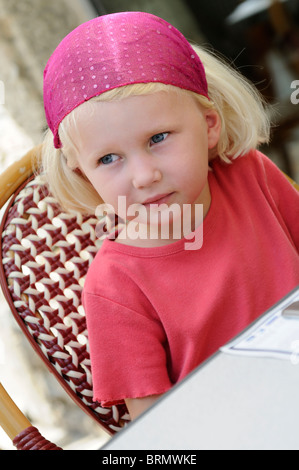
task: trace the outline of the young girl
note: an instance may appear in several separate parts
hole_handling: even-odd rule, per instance
[[[84,285],[83,300],[88,326],[94,390],[94,398],[106,406],[125,402],[133,418],[285,295],[299,284],[299,195],[273,163],[255,148],[269,139],[269,124],[263,104],[256,90],[233,70],[205,51],[189,44],[182,34],[164,20],[147,13],[127,12],[99,17],[79,26],[64,39],[51,56],[44,72],[44,104],[50,130],[45,138],[43,164],[51,190],[64,208],[92,213],[104,202],[135,227],[105,240],[90,268]],[[162,236],[162,225],[169,225],[168,237]],[[180,210],[175,214],[169,209],[174,206]],[[197,217],[197,207],[201,207],[201,217]],[[175,234],[173,227],[182,222]],[[182,219],[188,214],[188,224]]]

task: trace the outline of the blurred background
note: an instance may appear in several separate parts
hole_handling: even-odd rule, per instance
[[[34,145],[41,143],[46,127],[42,98],[42,77],[44,67],[50,55],[65,35],[81,23],[99,15],[121,11],[132,10],[146,11],[160,16],[174,25],[191,41],[204,45],[219,53],[255,84],[267,101],[269,114],[273,117],[272,139],[270,145],[262,149],[282,170],[299,182],[299,0],[162,0],[80,0],[0,0],[0,172]],[[36,357],[21,335],[0,293],[0,381],[20,407],[47,438],[66,449],[98,449],[109,437],[74,405]],[[0,449],[12,449],[11,442],[0,429]]]

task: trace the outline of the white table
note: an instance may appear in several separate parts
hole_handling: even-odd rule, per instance
[[[158,401],[153,407],[104,445],[103,450],[175,450],[226,449],[299,449],[299,356],[285,359],[232,354],[221,350]],[[291,303],[299,298],[299,287],[286,302]]]

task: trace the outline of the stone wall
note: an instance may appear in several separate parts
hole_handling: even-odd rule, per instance
[[[32,139],[36,143],[40,142],[45,126],[45,121],[42,103],[42,77],[44,66],[51,53],[64,36],[82,22],[90,18],[93,12],[84,7],[82,2],[63,0],[0,0],[0,79],[5,85],[5,106],[16,121]]]

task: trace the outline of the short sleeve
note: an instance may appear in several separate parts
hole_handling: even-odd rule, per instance
[[[163,327],[156,319],[149,318],[125,306],[95,294],[83,292],[83,305],[86,313],[92,370],[94,400],[99,401],[103,407],[123,403],[125,398],[138,398],[166,392],[172,385],[169,379],[167,369],[167,356],[165,348],[166,339]]]

